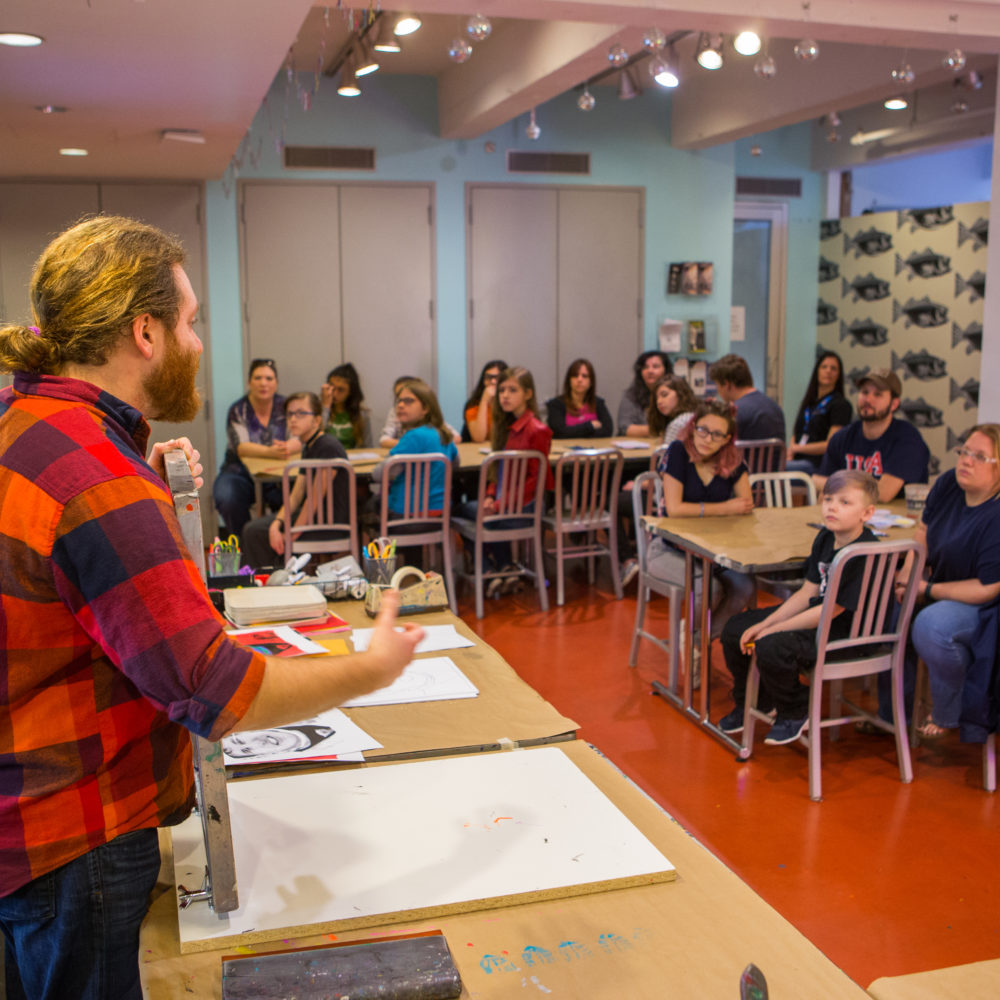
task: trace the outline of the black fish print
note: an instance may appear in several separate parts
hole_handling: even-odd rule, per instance
[[[817,325],[824,325],[836,322],[838,313],[836,306],[819,298],[817,306]]]
[[[870,271],[866,276],[859,276],[849,283],[846,279],[842,279],[842,294],[845,298],[850,290],[854,291],[853,301],[863,300],[868,301],[876,301],[886,298],[891,294],[889,282],[878,278]]]
[[[839,275],[839,266],[836,262],[828,260],[821,255],[819,263],[819,275],[818,279],[820,283],[835,280]]]
[[[984,272],[977,270],[968,278],[963,278],[958,274],[955,275],[955,294],[957,298],[961,293],[967,289],[970,291],[970,301],[974,301],[978,298],[984,298],[986,276]]]
[[[911,226],[911,232],[915,232],[918,228],[931,229],[946,225],[954,220],[953,206],[948,205],[928,208],[904,210],[897,213],[897,228],[901,228],[908,220]]]
[[[841,320],[840,327],[840,340],[851,338],[857,346],[872,347],[886,343],[888,339],[888,328],[883,325],[876,323],[869,317],[864,320],[855,320],[849,326]]]
[[[821,241],[833,238],[841,233],[841,224],[839,219],[830,219],[828,220],[822,220],[820,224],[820,237]]]
[[[970,377],[961,387],[953,378],[949,379],[949,403],[961,398],[963,401],[963,409],[970,409],[979,405],[979,400],[980,382]]]
[[[962,340],[966,340],[965,351],[967,355],[975,351],[981,351],[982,345],[983,327],[981,323],[973,322],[963,331],[958,323],[952,323],[952,347],[956,347]]]
[[[849,387],[852,392],[856,390],[856,385],[857,381],[867,375],[871,370],[870,366],[854,367],[845,377],[845,384]]]
[[[916,400],[903,400],[899,408],[905,417],[914,425],[918,427],[938,427],[943,425],[943,414],[941,410],[933,406],[920,397]]]
[[[863,255],[875,256],[888,251],[892,249],[892,239],[890,234],[872,227],[857,234],[852,238],[844,233],[844,251],[845,255],[853,246],[856,259]]]
[[[957,244],[960,248],[968,239],[973,241],[973,251],[977,250],[988,245],[988,239],[989,223],[988,218],[980,217],[968,228],[960,221],[958,225],[958,237]]]
[[[893,322],[897,321],[901,316],[906,316],[906,326],[913,325],[926,328],[942,325],[947,322],[948,310],[946,306],[933,302],[926,296],[918,300],[910,299],[902,306],[895,300],[893,300]]]
[[[938,456],[931,455],[928,461],[928,471],[929,477],[933,478],[939,474],[941,470],[940,467],[940,460]]]
[[[907,277],[910,281],[915,277],[928,278],[943,275],[950,271],[950,258],[934,252],[928,247],[922,252],[914,252],[904,260],[898,253],[895,258],[895,275],[907,270]]]
[[[919,352],[909,351],[901,357],[891,350],[891,369],[896,370],[902,370],[904,380],[913,377],[923,381],[927,381],[943,377],[948,373],[945,360],[931,354],[925,350]]]
[[[952,431],[951,427],[946,428],[946,450],[950,451],[962,445],[968,437],[972,430],[972,425],[963,432],[957,434]]]

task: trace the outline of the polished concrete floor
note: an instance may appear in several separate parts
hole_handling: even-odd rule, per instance
[[[675,708],[651,692],[650,681],[665,669],[663,654],[644,642],[636,669],[626,666],[635,610],[635,583],[618,602],[607,587],[588,588],[582,570],[569,582],[566,605],[541,614],[534,590],[487,602],[485,619],[477,622],[468,592],[461,598],[461,616],[549,701],[580,724],[580,735],[599,749],[864,988],[875,979],[1000,956],[1000,916],[996,880],[1000,840],[1000,798],[981,789],[981,749],[950,738],[915,750],[913,783],[900,783],[893,739],[845,731],[844,739],[824,746],[824,802],[809,800],[804,746],[759,747],[747,763],[682,717]],[[712,672],[713,718],[729,710],[727,676],[716,645]],[[667,601],[655,597],[649,614],[665,631]]]

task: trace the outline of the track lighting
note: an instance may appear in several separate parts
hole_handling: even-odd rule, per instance
[[[710,70],[716,70],[722,67],[723,63],[722,47],[723,43],[722,35],[702,32],[699,37],[696,53],[696,61],[704,68]]]
[[[734,38],[733,45],[734,49],[740,54],[746,56],[756,55],[761,50],[761,40],[757,32],[746,30],[741,32]]]

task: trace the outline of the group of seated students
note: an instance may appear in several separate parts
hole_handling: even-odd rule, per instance
[[[734,710],[719,723],[726,733],[740,731],[749,642],[756,643],[765,706],[778,712],[768,743],[791,742],[804,727],[804,694],[795,671],[815,654],[815,632],[828,564],[843,545],[870,537],[864,523],[874,505],[898,498],[906,484],[928,482],[929,451],[916,427],[895,415],[901,401],[900,379],[889,369],[875,369],[858,377],[858,419],[852,421],[840,357],[828,350],[819,354],[787,448],[788,466],[811,474],[822,496],[824,529],[817,538],[802,589],[777,609],[740,614],[752,592],[752,580],[732,571],[718,571],[712,637],[721,636],[726,662],[734,678]],[[1000,424],[975,426],[959,449],[957,467],[940,475],[927,498],[917,536],[928,552],[926,579],[919,584],[919,609],[912,626],[912,646],[928,667],[934,712],[919,725],[922,736],[933,739],[960,725],[991,727],[987,713],[1000,618]],[[618,411],[618,434],[661,438],[669,445],[659,462],[667,516],[746,515],[752,508],[748,471],[735,442],[784,436],[784,417],[779,406],[755,388],[745,359],[727,354],[708,371],[718,388],[718,398],[697,400],[686,380],[673,375],[667,355],[648,350],[638,357]],[[298,392],[285,399],[277,393],[278,370],[272,359],[254,359],[249,368],[247,394],[230,407],[227,423],[228,450],[213,493],[227,530],[240,536],[250,565],[274,563],[283,553],[285,519],[298,517],[301,498],[293,489],[290,512],[283,509],[278,485],[265,485],[264,497],[273,514],[250,520],[255,486],[241,458],[252,456],[285,459],[346,457],[346,447],[371,447],[371,420],[354,366],[334,367],[320,393]],[[608,438],[614,429],[606,403],[598,394],[594,366],[582,357],[567,367],[561,394],[548,400],[543,422],[532,372],[499,359],[487,362],[465,406],[461,433],[445,422],[435,393],[423,380],[402,376],[394,385],[395,400],[378,441],[391,455],[441,453],[458,467],[457,441],[488,442],[492,449],[532,449],[548,455],[553,438]],[[682,585],[683,558],[666,544],[656,540],[649,552],[649,572]],[[511,570],[509,547],[497,546],[487,554],[493,569]],[[880,716],[890,721],[887,677],[880,677]],[[400,512],[399,482],[388,484],[390,512]],[[475,518],[474,500],[455,508],[458,515]],[[908,669],[905,695],[912,705],[914,670]],[[545,468],[546,487],[553,487],[552,469]],[[496,581],[496,589],[511,589],[509,579]],[[526,495],[534,492],[537,477],[525,485]]]

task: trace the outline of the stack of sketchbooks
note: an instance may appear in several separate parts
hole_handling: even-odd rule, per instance
[[[263,622],[274,623],[316,619],[326,615],[327,607],[326,598],[317,587],[310,585],[289,586],[232,588],[224,591],[225,615],[236,625],[247,626]]]

